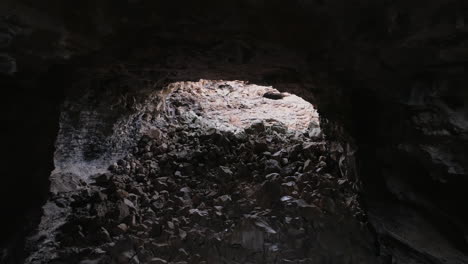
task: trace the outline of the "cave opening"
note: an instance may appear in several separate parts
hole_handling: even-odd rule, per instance
[[[69,80],[58,83],[56,87],[70,86],[61,102],[59,128],[55,143],[54,168],[50,176],[48,201],[43,208],[43,216],[35,236],[23,235],[18,243],[29,245],[6,258],[17,260],[28,256],[25,262],[38,263],[49,261],[49,256],[65,262],[75,259],[107,261],[133,261],[136,255],[139,261],[180,260],[185,258],[167,253],[184,244],[182,255],[194,262],[206,260],[216,263],[226,258],[238,261],[268,262],[275,258],[307,262],[342,261],[375,261],[376,242],[392,247],[394,240],[386,238],[377,242],[376,237],[382,230],[381,223],[405,229],[390,232],[408,232],[414,225],[405,226],[401,221],[411,221],[431,231],[435,239],[442,239],[437,230],[418,214],[405,207],[394,206],[401,197],[393,198],[392,190],[401,188],[391,175],[380,178],[372,177],[383,165],[375,162],[378,130],[365,128],[367,123],[375,123],[378,112],[369,113],[364,105],[354,106],[347,117],[352,121],[332,120],[319,116],[318,109],[309,102],[323,106],[322,112],[331,119],[339,103],[322,95],[322,102],[304,86],[304,80],[289,77],[290,72],[268,73],[261,83],[277,82],[281,90],[248,82],[201,79],[197,81],[169,81],[165,84],[143,81],[121,68],[110,73],[86,69],[84,76],[78,71]],[[439,217],[433,221],[457,248],[464,250],[464,242],[457,229],[444,226],[448,219]],[[145,245],[152,252],[145,254],[134,249],[134,242],[128,240],[128,236],[141,237],[141,228],[145,228],[143,239],[150,239],[158,245]],[[209,253],[213,246],[187,246],[187,241],[196,237],[203,241],[215,233],[217,253]],[[76,253],[70,254],[70,250],[89,244],[108,252]],[[376,104],[375,99],[354,93],[350,98],[358,102],[363,97]],[[122,251],[116,252],[108,241],[118,241]],[[347,258],[335,253],[335,249],[350,252]],[[368,222],[372,221],[372,228],[363,228]],[[360,146],[359,156],[354,143]],[[175,244],[164,245],[173,239]],[[344,216],[346,225],[340,226]],[[321,226],[317,232],[315,222]],[[60,246],[48,246],[53,242]],[[356,164],[357,159],[365,165]]]
[[[468,263],[468,211],[466,191],[468,166],[466,44],[466,2],[435,0],[408,3],[404,1],[322,1],[280,0],[196,1],[189,3],[144,0],[112,1],[5,0],[0,2],[0,86],[5,91],[1,107],[3,128],[0,205],[8,223],[1,226],[0,262],[9,263],[198,263],[278,263]],[[279,89],[256,94],[264,107],[274,118],[247,105],[246,113],[264,121],[250,123],[229,97],[231,88],[255,83]],[[319,114],[305,132],[297,131],[288,109],[283,108],[294,94],[313,104]],[[194,93],[202,78],[207,86],[216,85],[216,96]],[[218,85],[219,79],[250,81],[231,81]],[[205,166],[192,166],[189,158]],[[273,119],[284,118],[282,124]],[[230,177],[239,173],[246,177]]]
[[[146,262],[164,260],[218,263],[224,259],[240,262],[271,262],[279,258],[285,261],[319,262],[343,258],[335,250],[355,252],[346,259],[372,260],[372,234],[362,227],[365,218],[358,198],[359,182],[353,173],[354,163],[344,141],[339,142],[328,140],[322,131],[318,110],[310,103],[298,96],[288,92],[282,92],[270,86],[255,85],[245,81],[202,80],[196,81],[184,81],[172,82],[162,88],[139,90],[137,94],[127,90],[109,97],[105,89],[92,89],[79,96],[68,96],[63,103],[55,154],[55,168],[51,176],[50,199],[44,207],[44,216],[38,227],[38,234],[27,241],[33,246],[26,262],[46,262],[51,258],[66,262],[74,259],[125,262],[137,261]],[[72,249],[93,246],[109,252],[95,251],[86,253]],[[137,250],[131,237],[146,240],[143,250]],[[326,246],[331,240],[334,244],[333,249]],[[364,238],[371,243],[356,243]],[[343,218],[348,219],[344,228],[341,223]],[[108,251],[108,247],[122,249]],[[318,222],[323,228],[316,230]]]

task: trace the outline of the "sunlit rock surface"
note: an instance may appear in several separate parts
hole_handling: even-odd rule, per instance
[[[267,124],[280,123],[284,125],[290,130],[301,132],[305,132],[310,126],[319,127],[319,117],[317,112],[312,105],[303,99],[295,95],[287,93],[281,93],[277,90],[271,87],[261,86],[247,83],[240,81],[216,81],[202,80],[198,82],[185,82],[172,84],[168,89],[172,90],[168,97],[167,108],[170,113],[176,111],[194,115],[194,118],[201,118],[211,126],[221,130],[237,132],[241,131],[254,123],[263,121]],[[269,99],[267,94],[277,94],[279,99]]]

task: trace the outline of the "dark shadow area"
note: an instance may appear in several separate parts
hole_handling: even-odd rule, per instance
[[[2,137],[2,164],[1,169],[2,181],[0,193],[0,210],[4,212],[3,223],[0,233],[2,247],[12,247],[17,252],[13,255],[21,256],[25,236],[32,231],[38,223],[42,212],[41,207],[48,198],[49,188],[49,176],[54,167],[53,161],[54,145],[59,126],[60,105],[63,99],[63,93],[67,78],[67,67],[63,65],[57,65],[51,67],[47,72],[36,78],[26,73],[14,77],[0,76],[1,85],[4,92],[1,106],[3,130]]]

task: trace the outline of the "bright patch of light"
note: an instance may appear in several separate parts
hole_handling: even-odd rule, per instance
[[[168,111],[179,114],[192,115],[211,123],[213,127],[223,130],[239,131],[257,122],[264,122],[266,125],[281,124],[287,127],[289,131],[305,131],[311,127],[319,128],[319,117],[317,112],[311,104],[299,97],[295,95],[287,93],[281,93],[272,87],[262,86],[251,84],[241,81],[223,81],[201,80],[198,82],[179,82],[171,84],[169,88],[171,92],[167,98]]]

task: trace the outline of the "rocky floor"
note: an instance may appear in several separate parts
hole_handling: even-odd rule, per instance
[[[107,172],[94,175],[87,181],[73,180],[78,187],[71,191],[56,190],[48,205],[60,208],[67,208],[68,212],[51,234],[43,233],[36,243],[30,245],[32,253],[26,263],[288,263],[378,263],[372,237],[366,226],[365,217],[358,201],[358,184],[346,178],[343,172],[343,160],[337,146],[325,140],[318,127],[318,115],[303,103],[295,104],[279,95],[275,89],[250,86],[255,92],[239,100],[240,83],[225,84],[203,83],[179,85],[167,97],[165,112],[159,120],[159,127],[142,136],[126,156],[110,166]],[[183,88],[198,85],[203,89],[193,93]],[[283,113],[274,115],[257,109],[269,109]],[[297,114],[298,123],[293,123],[287,116],[293,117]],[[232,104],[230,96],[234,96],[240,104]],[[244,108],[246,113],[234,114]],[[236,92],[228,94],[229,88]]]

